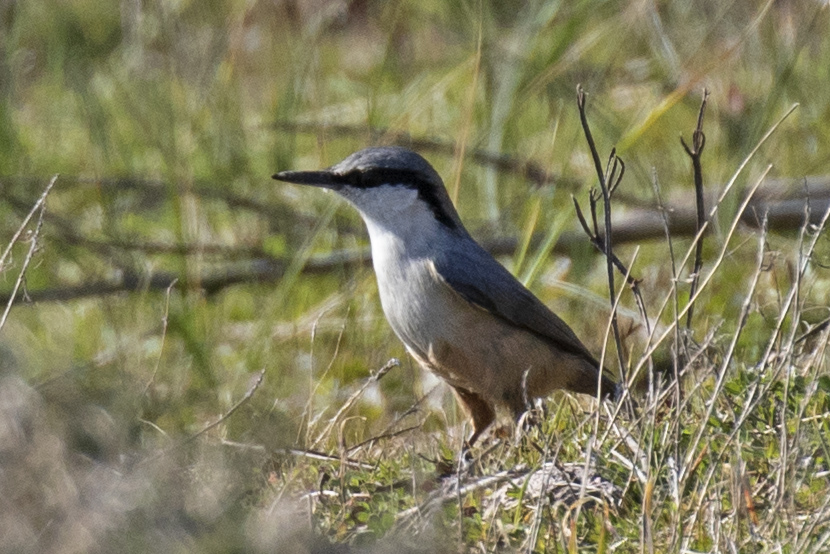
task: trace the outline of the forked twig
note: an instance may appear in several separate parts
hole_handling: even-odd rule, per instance
[[[730,193],[738,178],[750,161],[761,147],[774,133],[787,117],[795,111],[799,105],[797,103],[792,105],[778,121],[772,125],[751,151],[743,160],[733,175],[721,191],[709,212],[708,218],[701,232],[705,232],[709,222],[715,216],[726,196]],[[689,303],[678,312],[675,320],[658,332],[656,326],[649,339],[648,348],[635,367],[635,371],[639,371],[647,360],[671,333],[676,333],[679,322],[686,314],[689,307]],[[768,167],[761,178],[750,189],[738,208],[736,217],[725,236],[724,245],[728,244],[752,199],[761,183],[765,179],[769,169]],[[701,280],[698,291],[690,298],[690,302],[696,299],[711,281],[726,254],[726,246],[723,246],[713,265],[712,270]],[[657,318],[661,315],[675,293],[671,291],[663,300],[659,308]],[[691,248],[683,257],[678,266],[684,266],[691,256]],[[818,225],[824,225],[822,220]]]
[[[645,305],[639,285],[641,280],[631,276],[630,271],[612,250],[610,256],[612,262],[619,272],[624,278],[627,284],[631,289],[636,301],[640,314],[649,335],[651,331],[650,322],[648,318]],[[591,244],[602,254],[608,256],[605,249],[605,240],[603,234],[597,230],[595,206],[596,206],[595,195],[592,191],[591,196],[591,210],[594,227],[594,232],[590,229],[577,200],[573,195],[572,198],[578,219]]]
[[[600,192],[591,191],[589,198],[593,231],[589,228],[586,220],[575,198],[574,203],[579,221],[594,246],[606,256],[606,261],[611,311],[611,324],[619,363],[621,380],[626,382],[625,363],[616,310],[617,303],[614,270],[615,266],[623,275],[634,293],[641,315],[646,326],[650,327],[644,303],[638,285],[638,280],[632,277],[630,272],[613,252],[612,245],[611,198],[620,184],[625,172],[625,164],[616,154],[613,148],[604,171],[601,161],[587,121],[584,90],[578,84],[577,91],[577,101],[583,132],[587,141],[599,182]],[[603,200],[604,230],[601,238],[596,208],[600,196]]]

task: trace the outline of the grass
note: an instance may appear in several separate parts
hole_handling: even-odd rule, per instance
[[[0,5],[0,298],[0,414],[0,543],[3,551],[529,552],[823,552],[830,540],[828,326],[830,295],[827,228],[830,51],[827,3],[803,0],[787,3],[438,2],[120,3],[39,1]],[[619,322],[626,374],[654,375],[632,386],[633,408],[557,393],[540,405],[539,424],[493,430],[476,448],[469,468],[455,464],[467,425],[444,386],[416,367],[385,322],[365,254],[368,239],[357,214],[331,196],[270,181],[275,170],[321,168],[366,145],[393,142],[421,150],[443,176],[471,233],[498,251],[501,260],[615,368],[605,263],[579,229],[570,194],[584,206],[597,177],[579,122],[575,89],[580,82],[588,95],[588,119],[602,159],[615,146],[627,169],[612,205],[615,225],[660,220],[656,190],[673,227],[669,241],[663,228],[613,250],[640,282],[652,337],[618,272]],[[691,138],[704,86],[710,90],[702,165],[709,217],[692,322],[686,325],[695,242],[679,217],[694,205],[692,166],[677,137]],[[795,216],[760,228],[740,208],[783,207],[791,199]],[[799,225],[808,199],[813,225]]]

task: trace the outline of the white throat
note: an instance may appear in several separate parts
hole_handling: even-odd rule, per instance
[[[369,189],[351,188],[339,191],[360,213],[366,224],[370,238],[373,258],[376,265],[400,256],[415,257],[425,255],[436,247],[435,237],[445,231],[444,225],[437,220],[434,213],[426,203],[418,197],[418,190],[403,186],[383,185]]]

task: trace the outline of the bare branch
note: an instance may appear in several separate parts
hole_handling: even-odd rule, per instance
[[[28,224],[37,212],[43,206],[48,195],[57,180],[58,175],[54,175],[41,195],[32,207],[12,237],[9,243],[0,258],[0,272],[4,268],[4,264],[14,245],[18,241]],[[43,219],[43,209],[38,218]]]
[[[698,238],[695,249],[694,267],[691,278],[690,298],[694,298],[699,280],[702,263],[703,237],[701,233],[706,221],[702,169],[701,159],[703,150],[705,146],[705,136],[702,129],[705,110],[709,93],[708,89],[704,89],[702,102],[699,111],[696,128],[693,134],[693,144],[691,149],[682,138],[680,139],[684,149],[691,159],[693,167],[696,208],[697,219],[696,224],[696,234]],[[686,325],[687,329],[691,329],[694,310],[694,306],[690,305],[687,315]],[[766,222],[762,228],[766,229]]]
[[[609,176],[613,179],[617,171],[617,156],[613,148],[605,172],[602,168],[599,155],[588,124],[585,106],[585,94],[580,84],[577,88],[577,104],[584,134],[587,140],[598,178],[603,202],[604,214],[604,226],[605,230],[603,243],[601,251],[606,254],[606,261],[609,295],[611,306],[611,324],[618,358],[621,381],[626,381],[624,359],[616,309],[617,303],[614,270],[615,263],[612,254],[611,236],[612,232],[611,209],[610,202],[611,192],[606,180]],[[599,233],[597,228],[596,205],[595,195],[591,194],[591,211],[595,229],[593,235],[589,234],[595,245],[599,245]]]
[[[144,396],[146,396],[151,386],[152,386],[159,369],[164,348],[166,341],[169,319],[169,309],[171,292],[178,279],[174,279],[167,288],[165,299],[165,307],[162,322],[161,343],[153,372],[144,389]]]
[[[22,285],[26,271],[30,264],[37,248],[39,238],[43,223],[43,218],[45,210],[45,201],[59,175],[55,175],[51,180],[42,194],[17,231],[12,238],[9,244],[0,259],[0,269],[2,269],[4,261],[10,253],[14,245],[19,239],[35,212],[39,210],[38,220],[34,231],[29,238],[30,242],[30,246],[12,290],[5,302],[6,306],[2,316],[0,316],[0,331],[4,327],[19,290]]]
[[[388,373],[392,369],[400,365],[399,359],[391,358],[386,364],[364,381],[360,388],[347,399],[328,423],[326,427],[317,437],[313,442],[312,446],[319,444],[331,432],[333,428],[343,416],[355,403],[364,393],[369,386],[376,383]]]
[[[262,369],[254,382],[242,398],[236,403],[223,415],[196,433],[174,445],[161,451],[154,455],[144,459],[139,463],[145,463],[156,459],[166,455],[173,451],[186,445],[197,439],[224,422],[230,417],[243,405],[249,401],[262,383],[264,378],[265,369]]]

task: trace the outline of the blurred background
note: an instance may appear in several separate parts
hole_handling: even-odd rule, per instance
[[[605,263],[578,229],[571,194],[585,206],[596,177],[575,107],[577,83],[588,93],[588,118],[602,157],[615,147],[627,166],[615,205],[615,218],[634,223],[656,213],[656,192],[679,213],[693,208],[692,166],[678,139],[693,132],[705,86],[710,92],[705,119],[704,182],[713,199],[771,127],[797,102],[799,106],[750,160],[714,221],[704,260],[716,255],[744,193],[771,164],[768,198],[826,198],[830,168],[830,18],[827,1],[672,1],[308,0],[0,0],[0,253],[0,309],[11,308],[0,326],[0,533],[9,551],[86,551],[118,547],[173,549],[273,548],[274,500],[321,478],[270,460],[261,449],[300,448],[336,453],[380,434],[412,427],[408,436],[425,455],[454,451],[466,431],[450,394],[409,360],[383,318],[367,256],[368,237],[357,214],[332,195],[270,180],[277,170],[323,168],[370,144],[400,144],[420,151],[441,173],[468,229],[599,352],[608,315]],[[693,336],[733,329],[757,253],[756,233],[746,225],[701,300]],[[792,221],[770,233],[763,283],[746,328],[759,331],[775,323],[775,306],[792,282],[802,199]],[[659,230],[617,250],[638,279],[656,323],[672,321],[659,307],[675,281],[663,232]],[[818,268],[804,294],[806,320],[817,323],[828,316],[830,281]],[[341,405],[393,356],[402,363],[367,388],[336,426],[326,427]],[[750,331],[737,347],[749,361],[762,347]],[[623,326],[637,328],[636,305],[623,295]],[[237,411],[185,447],[176,447],[243,401]],[[24,222],[55,173],[59,175],[40,212]],[[690,243],[689,231],[677,233],[674,249],[683,256]],[[145,459],[174,446],[161,468]],[[678,263],[678,280],[685,283],[690,269]]]

